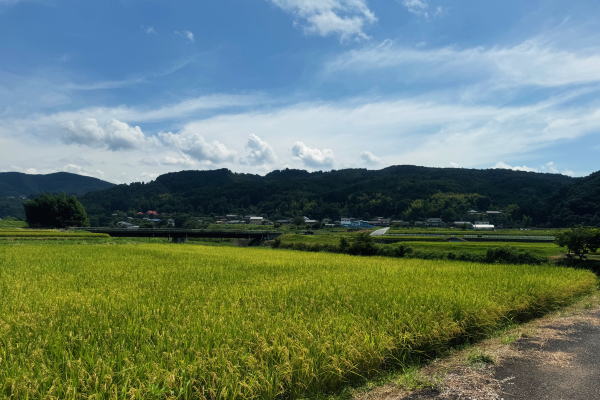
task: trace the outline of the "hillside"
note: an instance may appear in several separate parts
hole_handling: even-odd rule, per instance
[[[70,173],[62,172],[43,175],[36,175],[13,172],[0,173],[0,218],[7,216],[23,217],[22,202],[22,197],[27,197],[43,193],[65,193],[69,194],[82,195],[88,192],[107,189],[115,185],[99,179]]]
[[[520,219],[524,217],[539,225],[550,223],[548,211],[551,199],[580,180],[557,174],[546,174],[496,169],[485,170],[404,166],[394,166],[380,170],[350,169],[326,172],[308,172],[300,170],[286,170],[274,171],[264,176],[234,173],[225,169],[206,171],[184,171],[162,175],[152,182],[117,186],[103,191],[89,193],[81,198],[92,216],[108,215],[115,210],[127,211],[157,209],[163,212],[176,212],[200,215],[220,215],[228,213],[261,214],[274,219],[299,215],[308,215],[314,218],[349,216],[364,217],[382,216],[401,218],[410,215],[414,217],[439,216],[430,214],[443,214],[448,219],[457,217],[469,207],[483,209],[511,207],[513,218]]]
[[[550,201],[552,205],[551,212],[553,225],[589,225],[600,226],[600,172],[596,172],[586,177],[576,179],[574,184],[566,187],[559,191]]]

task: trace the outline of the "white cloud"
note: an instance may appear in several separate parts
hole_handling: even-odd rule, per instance
[[[402,0],[402,3],[410,13],[414,14],[421,17],[428,18],[437,16],[443,13],[443,9],[440,5],[434,8],[430,7],[428,0]]]
[[[494,168],[504,169],[508,169],[518,171],[542,173],[561,174],[569,176],[573,176],[575,175],[574,171],[570,170],[561,170],[557,167],[556,163],[552,161],[548,162],[543,165],[539,167],[529,167],[525,165],[519,166],[514,166],[504,162],[500,161],[495,164]]]
[[[332,150],[328,149],[309,148],[303,142],[297,141],[292,148],[292,152],[293,156],[302,161],[305,166],[312,168],[323,168],[332,167],[334,160],[334,155]]]
[[[250,165],[260,165],[271,164],[276,161],[276,157],[275,153],[270,145],[259,137],[253,134],[251,134],[246,145],[246,149],[248,152],[243,162]]]
[[[293,14],[297,20],[295,23],[302,25],[307,33],[321,36],[338,35],[342,41],[353,39],[365,39],[369,37],[364,31],[365,25],[374,23],[377,19],[373,12],[368,7],[366,0],[267,0],[269,1],[287,12]]]
[[[144,32],[145,33],[149,35],[157,34],[157,30],[152,26],[143,26],[141,27]]]
[[[161,172],[189,168],[183,156],[192,161],[194,168],[205,168],[217,165],[245,172],[264,172],[266,167],[280,168],[286,165],[319,169],[364,165],[365,158],[356,157],[367,148],[375,155],[386,154],[385,164],[413,164],[433,166],[449,166],[458,161],[462,167],[487,167],[498,159],[508,161],[526,156],[543,148],[575,140],[585,135],[595,135],[600,124],[600,108],[593,104],[573,103],[572,97],[566,96],[528,105],[514,106],[482,105],[420,98],[382,99],[355,98],[351,100],[326,103],[303,103],[263,109],[258,108],[232,113],[227,108],[214,116],[185,123],[174,133],[164,133],[158,137],[147,134],[143,141],[130,119],[118,120],[126,124],[122,130],[132,134],[133,140],[119,141],[106,134],[114,115],[126,115],[130,118],[147,118],[151,121],[159,120],[171,112],[143,111],[128,109],[104,109],[96,115],[92,109],[36,117],[26,120],[2,120],[0,127],[1,168],[22,163],[22,154],[28,154],[28,167],[42,170],[64,165],[67,161],[58,164],[56,160],[80,158],[82,150],[75,146],[64,146],[65,122],[93,119],[82,133],[69,138],[70,142],[92,145],[85,155],[94,167],[104,170],[110,179],[117,182],[139,180],[140,162],[147,158],[157,158],[153,168]],[[257,152],[253,158],[248,158],[248,151],[253,146],[261,150],[261,142],[267,143],[274,153],[283,156],[269,164],[253,165],[250,160],[258,161],[264,153]],[[108,143],[114,149],[130,148],[126,157],[107,153]],[[248,148],[248,131],[260,132],[260,142],[251,140]],[[289,138],[297,138],[300,142],[295,144]],[[138,121],[141,127],[147,128],[143,121]],[[177,110],[184,116],[188,111]]]
[[[216,164],[234,160],[236,152],[230,149],[222,143],[216,140],[209,142],[200,134],[196,132],[184,132],[178,133],[172,133],[168,132],[159,134],[160,139],[166,144],[172,146],[183,153],[199,161],[207,161]]]
[[[139,126],[131,126],[124,122],[113,119],[103,123],[94,118],[88,118],[76,120],[68,121],[64,123],[64,132],[61,139],[68,144],[77,144],[91,147],[106,148],[113,151],[124,150],[128,150],[143,146],[149,142]]]
[[[422,16],[426,16],[427,15],[427,11],[429,7],[428,3],[424,0],[402,0],[402,4],[406,7],[408,11],[414,14]]]
[[[188,30],[184,30],[182,31],[176,31],[174,32],[175,34],[184,38],[190,42],[193,43],[195,42],[195,37],[194,33]]]
[[[507,169],[516,171],[531,172],[539,172],[538,169],[529,167],[525,165],[520,166],[516,166],[510,165],[502,161],[498,162],[494,165],[494,168],[501,169]]]
[[[429,49],[419,49],[397,46],[391,41],[385,41],[378,45],[349,51],[335,59],[326,66],[326,72],[334,74],[342,71],[371,74],[375,70],[389,70],[392,74],[412,80],[429,80],[433,77],[453,82],[460,76],[468,80],[490,81],[495,85],[530,85],[548,87],[595,82],[600,82],[600,56],[597,48],[573,50],[558,49],[540,39],[532,39],[513,46],[503,47],[483,47],[459,48],[449,47]]]
[[[369,151],[363,151],[360,155],[362,162],[368,165],[375,165],[380,164],[382,160],[371,152]]]

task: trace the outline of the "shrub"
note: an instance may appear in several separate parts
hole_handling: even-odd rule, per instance
[[[353,255],[359,255],[368,256],[375,255],[379,253],[379,249],[374,243],[372,237],[366,233],[362,233],[353,238],[353,240],[348,248],[348,252]]]
[[[545,261],[544,259],[527,252],[509,247],[500,247],[496,248],[492,248],[487,250],[484,261],[490,263],[501,263],[524,264],[539,264]]]

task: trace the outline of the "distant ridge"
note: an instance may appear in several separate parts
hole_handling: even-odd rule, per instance
[[[91,191],[107,189],[115,185],[113,184],[96,178],[65,172],[61,172],[42,175],[27,174],[18,172],[4,172],[0,174],[0,197],[19,196],[29,196],[44,193],[65,193],[69,194],[82,195]]]
[[[555,210],[559,194],[581,193],[577,185],[598,184],[597,180],[570,177],[558,174],[538,173],[500,169],[433,168],[403,165],[378,170],[348,169],[324,172],[311,172],[290,169],[274,171],[264,176],[232,172],[226,169],[199,171],[183,171],[161,175],[153,182],[114,186],[106,190],[89,193],[81,198],[92,217],[109,216],[113,211],[154,210],[167,213],[187,213],[194,215],[259,214],[273,219],[307,215],[313,218],[335,218],[346,216],[365,218],[377,216],[402,218],[415,201],[422,201],[428,205],[435,205],[437,194],[464,194],[463,199],[472,199],[472,206],[483,210],[508,207],[515,210],[518,218],[527,217],[537,226],[554,224],[560,226],[587,218],[591,221],[599,220],[595,210]],[[431,217],[441,216],[448,220],[454,215],[433,215],[424,208],[422,214]],[[561,203],[571,204],[566,198]]]

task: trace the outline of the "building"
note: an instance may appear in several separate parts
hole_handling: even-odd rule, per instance
[[[265,221],[264,217],[255,216],[252,216],[248,217],[248,223],[250,224],[259,225],[263,225],[263,224]]]
[[[117,227],[124,229],[139,229],[139,226],[135,225],[125,221],[120,221],[116,223]]]
[[[426,218],[425,225],[428,227],[444,227],[445,225],[444,221],[440,218],[428,218],[427,220]]]
[[[392,220],[391,223],[392,226],[402,227],[406,227],[410,225],[411,224],[407,221],[401,220]]]
[[[388,218],[378,217],[374,219],[367,222],[374,226],[389,226],[391,222],[392,221]]]
[[[466,221],[456,221],[453,223],[454,227],[464,229],[473,229],[473,223]]]
[[[495,228],[495,226],[491,224],[477,224],[477,223],[473,225],[473,228],[476,230],[494,230]]]
[[[352,218],[342,218],[340,222],[340,226],[344,228],[351,229],[367,229],[374,228],[375,226],[366,221],[356,219]]]

